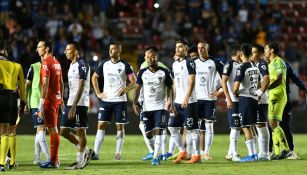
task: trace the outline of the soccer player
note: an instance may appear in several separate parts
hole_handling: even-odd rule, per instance
[[[5,171],[4,166],[7,154],[9,149],[11,150],[11,159],[9,165],[10,170],[15,166],[16,152],[16,131],[14,126],[16,125],[17,115],[22,116],[26,102],[25,94],[24,77],[22,68],[20,64],[15,63],[9,59],[8,51],[8,47],[6,41],[0,41],[0,107],[1,105],[0,114],[1,114],[0,121],[0,134],[1,138],[0,151],[0,171]],[[20,94],[20,105],[17,110],[17,98],[16,94],[17,88],[17,83],[19,88]]]
[[[36,62],[38,63],[31,64],[30,68],[27,74],[27,78],[25,86],[26,88],[26,96],[28,100],[28,102],[25,110],[28,111],[30,109],[31,114],[33,119],[34,127],[36,130],[35,142],[34,143],[35,153],[34,164],[38,166],[41,162],[42,164],[41,157],[41,151],[45,154],[46,160],[46,161],[50,161],[50,156],[47,143],[46,140],[46,133],[44,124],[44,120],[39,118],[37,115],[38,113],[38,108],[40,97],[40,72],[41,62]]]
[[[61,120],[61,135],[63,136],[72,143],[77,146],[77,154],[76,161],[65,169],[81,169],[85,167],[89,162],[93,154],[93,150],[87,148],[87,143],[86,130],[88,126],[88,122],[87,113],[90,101],[89,102],[90,80],[90,72],[89,65],[80,56],[80,51],[81,49],[78,43],[74,42],[71,42],[67,44],[65,52],[67,59],[71,61],[70,67],[68,71],[69,95],[67,105],[64,110]],[[71,128],[76,130],[77,135],[71,132]]]
[[[304,84],[304,83],[291,66],[286,60],[285,62],[287,69],[286,87],[287,95],[287,103],[284,109],[283,113],[283,117],[281,123],[280,121],[280,125],[284,131],[284,132],[286,136],[289,147],[291,151],[291,156],[287,157],[287,159],[298,159],[298,157],[294,150],[293,132],[292,123],[292,108],[290,96],[290,88],[289,83],[290,79],[291,79],[293,83],[299,87],[299,89],[305,93],[305,97],[307,94],[307,90],[305,85]]]
[[[142,158],[142,160],[146,161],[152,159],[154,154],[154,143],[155,141],[153,137],[147,138],[145,130],[143,118],[143,113],[141,109],[140,116],[140,120],[139,127],[141,131],[146,145],[149,151],[149,152],[147,155]],[[163,129],[163,131],[161,137],[161,141],[162,159],[165,160],[172,155],[166,152],[167,133],[166,129]],[[157,53],[158,51],[156,47],[152,46],[145,48],[145,60],[141,65],[140,69],[148,68],[148,63],[147,61],[149,52],[153,52]],[[143,99],[143,89],[141,89],[138,101],[139,101],[139,104],[142,105],[144,100]],[[158,61],[157,65],[163,68],[168,69],[162,62]]]
[[[285,64],[283,60],[277,55],[279,51],[279,46],[277,42],[271,42],[265,46],[265,52],[264,56],[269,59],[269,66],[268,64],[270,77],[269,93],[268,116],[269,124],[272,130],[272,137],[274,150],[274,154],[272,155],[271,159],[283,159],[288,157],[291,153],[286,138],[285,134],[283,130],[279,124],[282,120],[283,112],[287,102],[286,83],[286,74],[287,69]]]
[[[258,135],[258,147],[259,151],[258,156],[258,160],[262,161],[269,160],[270,160],[269,153],[269,145],[270,135],[268,125],[267,126],[268,121],[267,117],[268,113],[268,100],[267,89],[269,85],[270,82],[268,68],[267,62],[263,59],[264,48],[258,44],[254,44],[252,47],[252,54],[251,61],[256,64],[259,70],[261,78],[261,88],[256,91],[256,93],[260,98],[258,106],[257,123],[256,127]]]
[[[52,48],[53,50],[52,43],[46,39],[42,39],[38,42],[36,51],[37,51],[39,55],[42,59],[42,63],[40,71],[40,75],[41,95],[38,110],[40,113],[39,117],[44,119],[45,127],[47,127],[50,135],[50,154],[51,160],[40,164],[40,168],[59,168],[58,153],[60,139],[57,127],[58,123],[58,111],[61,104],[63,109],[63,90],[64,86],[63,83],[61,66],[57,59],[52,55]]]
[[[208,53],[209,49],[209,45],[205,40],[199,41],[197,46],[199,57],[198,59],[194,60],[196,67],[195,90],[198,103],[198,109],[200,136],[200,146],[201,154],[204,160],[212,160],[212,158],[209,154],[210,149],[213,141],[214,132],[213,125],[216,121],[215,116],[215,103],[217,99],[217,96],[224,92],[221,87],[220,82],[220,76],[223,70],[223,65],[221,62],[214,60]]]
[[[230,128],[229,143],[229,148],[228,153],[226,156],[226,160],[231,160],[236,162],[240,161],[240,157],[238,153],[238,140],[240,135],[241,127],[238,108],[238,102],[239,100],[237,96],[233,94],[232,89],[234,82],[237,70],[242,64],[241,63],[240,55],[241,55],[240,49],[240,45],[239,44],[235,44],[230,46],[230,52],[231,60],[226,64],[225,65],[223,69],[222,81],[221,82],[225,96],[226,96],[227,109],[228,123]]]
[[[138,98],[140,94],[141,88],[143,88],[143,107],[142,105],[143,113],[143,121],[145,124],[145,131],[148,138],[153,138],[153,133],[155,136],[154,153],[152,163],[152,165],[159,165],[160,161],[159,154],[161,146],[161,139],[163,131],[166,127],[166,117],[167,111],[164,109],[172,110],[172,80],[170,74],[168,70],[159,66],[158,65],[158,61],[157,52],[153,49],[148,51],[146,60],[148,64],[148,68],[141,69],[138,74],[136,91],[133,104],[133,107],[136,114],[139,115],[140,111],[140,104],[138,104]]]
[[[169,124],[168,128],[173,138],[176,145],[179,149],[179,153],[177,157],[173,162],[178,163],[187,157],[187,153],[185,148],[182,142],[182,136],[180,133],[180,128],[185,124],[188,130],[192,131],[192,139],[193,151],[194,153],[191,159],[187,163],[195,163],[200,161],[199,145],[198,140],[199,142],[198,117],[196,111],[197,107],[197,103],[196,94],[194,90],[195,82],[195,63],[187,58],[187,54],[188,48],[187,43],[183,40],[178,40],[176,43],[176,52],[177,60],[173,64],[172,68],[172,72],[174,83],[175,101],[174,99],[175,107],[175,116],[170,118]]]
[[[116,145],[115,160],[121,160],[121,154],[124,141],[124,137],[125,133],[124,129],[124,125],[128,123],[127,116],[127,98],[126,93],[134,87],[135,83],[135,76],[131,66],[125,61],[121,60],[120,56],[122,48],[120,43],[111,43],[109,47],[109,51],[110,59],[103,60],[98,66],[92,77],[92,82],[95,92],[97,96],[100,100],[100,105],[98,117],[98,121],[97,132],[94,147],[95,155],[92,160],[99,160],[99,151],[104,139],[105,135],[105,128],[107,123],[110,123],[112,115],[113,113],[115,117],[117,133],[116,138]],[[99,76],[103,78],[103,91],[99,90],[98,80]]]
[[[257,67],[249,60],[251,56],[251,46],[248,44],[243,44],[240,49],[241,53],[240,57],[243,63],[237,70],[234,84],[233,88],[233,92],[235,95],[239,95],[239,115],[242,129],[245,135],[245,143],[247,147],[248,151],[248,156],[244,157],[239,161],[244,162],[250,162],[257,161],[257,156],[256,145],[251,127],[256,123],[257,117],[258,97],[255,92],[258,88],[259,71]]]

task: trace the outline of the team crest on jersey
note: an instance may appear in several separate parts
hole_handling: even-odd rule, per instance
[[[241,75],[241,71],[239,70],[237,70],[236,73],[237,76],[240,76]]]
[[[264,70],[268,70],[267,69],[265,65],[263,65],[260,67]]]
[[[119,73],[123,70],[121,68],[118,68],[118,73]]]
[[[204,78],[206,77],[201,77],[200,79],[201,83],[204,83],[206,79]]]
[[[212,66],[207,67],[209,68],[210,71],[212,68]]]
[[[195,68],[195,64],[192,62],[190,62],[190,66],[193,68]]]

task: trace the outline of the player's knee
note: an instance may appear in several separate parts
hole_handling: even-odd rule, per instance
[[[168,127],[169,130],[172,136],[173,135],[180,133],[180,129],[176,127]]]
[[[147,132],[146,135],[147,140],[148,139],[152,139],[153,137],[153,133],[151,132]]]
[[[60,135],[64,137],[64,138],[68,138],[69,136],[69,129],[65,128],[61,128],[60,131]]]

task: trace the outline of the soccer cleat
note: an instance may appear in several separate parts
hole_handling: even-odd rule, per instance
[[[7,156],[6,157],[5,165],[9,165],[11,158]]]
[[[272,160],[279,160],[280,159],[279,156],[280,155],[272,154],[270,158]]]
[[[199,155],[197,156],[192,156],[192,158],[187,162],[185,163],[191,164],[200,162],[201,158],[201,156]]]
[[[8,166],[11,171],[13,168],[17,168],[18,166],[18,165],[15,161],[13,164]]]
[[[91,149],[87,150],[87,151],[84,156],[84,160],[81,164],[81,167],[83,168],[86,167],[89,163],[91,159],[92,161],[92,158],[95,154],[95,152]]]
[[[185,159],[187,156],[187,152],[185,151],[181,152],[180,151],[177,157],[176,160],[173,161],[173,163],[180,163],[180,161]]]
[[[153,159],[153,154],[155,153],[149,153],[144,157],[142,159],[143,161],[147,161]]]
[[[41,169],[42,168],[47,168],[45,169],[50,168],[59,168],[60,164],[59,162],[53,163],[51,161],[47,161],[47,162],[42,163],[39,165]]]
[[[0,166],[0,173],[1,171],[4,172],[5,170],[6,169],[2,166]]]
[[[116,153],[115,156],[115,160],[121,160],[121,154],[120,153]]]
[[[160,159],[158,158],[153,158],[151,164],[152,165],[159,165],[160,163]]]
[[[38,159],[34,159],[33,163],[34,165],[38,165],[42,163],[42,160]]]
[[[75,162],[70,165],[64,168],[67,170],[81,169],[82,169],[82,167],[77,161]]]
[[[270,157],[271,156],[265,155],[259,155],[258,158],[259,161],[267,161],[271,160]]]
[[[228,153],[225,157],[225,159],[231,161],[233,157],[233,154],[228,155]]]
[[[255,154],[253,155],[244,157],[239,161],[243,163],[246,162],[254,162],[258,160],[258,158],[257,154]]]
[[[291,156],[292,154],[293,153],[289,150],[283,150],[280,155],[279,158],[280,159],[286,159],[286,158]]]
[[[231,161],[236,162],[240,162],[241,160],[240,156],[238,155],[234,155],[233,157],[232,155]]]
[[[161,160],[166,161],[170,156],[171,158],[172,154],[167,152],[166,153],[161,155]]]
[[[93,155],[91,160],[99,160],[99,155],[94,152],[94,157]]]
[[[291,155],[292,156],[287,157],[287,159],[292,160],[298,160],[299,159],[298,155],[293,151],[290,152],[292,152]]]
[[[204,154],[203,159],[204,160],[209,161],[207,160],[212,160],[212,157],[208,155],[210,154]]]

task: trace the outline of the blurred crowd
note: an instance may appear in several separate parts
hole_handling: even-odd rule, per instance
[[[283,13],[274,5],[268,9],[268,3],[276,3],[268,0],[85,0],[7,0],[0,0],[0,38],[8,38],[11,43],[13,56],[16,61],[21,63],[26,73],[30,65],[39,59],[36,51],[36,39],[42,37],[50,37],[54,42],[55,46],[54,55],[60,60],[65,76],[70,63],[65,58],[64,52],[67,42],[71,40],[79,42],[83,50],[83,54],[94,71],[100,60],[108,56],[108,45],[113,40],[123,40],[129,49],[128,53],[131,55],[130,61],[140,64],[143,60],[143,50],[146,45],[156,45],[160,50],[162,61],[170,66],[176,39],[184,38],[194,43],[201,38],[207,40],[210,45],[210,54],[223,60],[227,60],[227,49],[230,44],[238,42],[243,43],[256,43],[263,45],[269,41],[276,40],[282,35],[283,19]],[[307,75],[307,51],[299,50],[295,42],[290,42],[284,48],[282,54],[301,74]],[[139,20],[137,44],[129,43],[129,33],[123,34],[121,22],[130,19],[135,19]],[[135,59],[137,54],[139,58]]]

